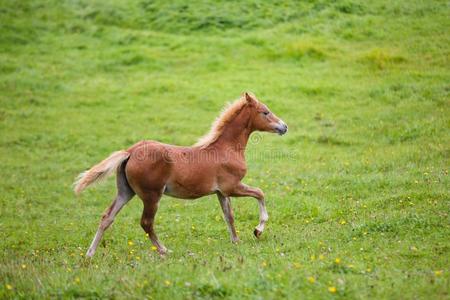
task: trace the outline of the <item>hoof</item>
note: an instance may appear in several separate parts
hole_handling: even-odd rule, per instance
[[[254,230],[254,234],[256,238],[259,238],[261,236],[262,232],[263,231],[261,231],[256,228]]]
[[[158,249],[158,252],[160,256],[164,257],[168,252],[167,248],[163,247],[163,248]]]
[[[236,239],[233,239],[230,241],[234,244],[238,244],[240,241],[240,239],[238,238],[234,238]]]

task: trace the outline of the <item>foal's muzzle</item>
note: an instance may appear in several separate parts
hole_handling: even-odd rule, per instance
[[[283,135],[288,131],[288,127],[284,122],[280,121],[275,127],[275,129],[279,135]]]

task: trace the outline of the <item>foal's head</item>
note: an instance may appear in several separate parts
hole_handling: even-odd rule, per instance
[[[277,133],[281,135],[285,134],[288,129],[287,125],[283,121],[270,111],[266,105],[261,102],[257,100],[255,96],[246,92],[244,96],[248,104],[251,109],[251,125],[253,130],[260,131],[264,131]]]

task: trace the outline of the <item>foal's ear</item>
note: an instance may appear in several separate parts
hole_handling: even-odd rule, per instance
[[[246,98],[247,103],[251,104],[255,104],[256,103],[256,99],[255,99],[254,95],[250,94],[252,93],[246,92],[244,94],[245,100]]]

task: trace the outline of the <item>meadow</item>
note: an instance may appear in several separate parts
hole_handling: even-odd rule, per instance
[[[0,299],[98,298],[137,299],[450,299],[450,188],[449,179],[450,131],[450,34],[448,1],[356,1],[350,0],[318,1],[174,1],[0,0],[0,154],[2,163],[0,189]],[[263,189],[270,218],[263,236],[257,240],[252,233],[258,222],[257,202],[250,198],[232,199],[236,226],[242,242],[232,245],[215,195],[192,201],[163,198],[156,218],[156,232],[171,252],[163,259],[154,251],[139,224],[143,203],[136,196],[119,214],[93,259],[84,257],[105,208],[111,203],[116,191],[113,178],[75,198],[71,185],[77,174],[114,152],[144,139],[189,146],[206,132],[224,104],[237,98],[243,91],[252,91],[290,126],[287,136],[255,133],[247,149],[248,174],[243,182]]]

